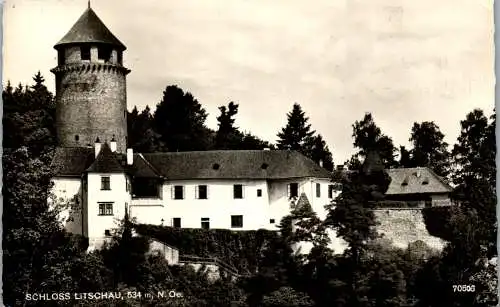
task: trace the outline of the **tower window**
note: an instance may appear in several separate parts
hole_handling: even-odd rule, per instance
[[[59,50],[58,53],[58,65],[64,65],[65,63],[65,50]]]
[[[117,61],[119,65],[122,65],[123,58],[122,56],[122,52],[118,51],[120,52],[117,52]]]
[[[111,49],[104,47],[99,47],[98,50],[98,58],[99,60],[103,60],[106,62],[110,61],[111,55]]]
[[[80,48],[81,54],[81,60],[90,60],[91,58],[91,50],[89,46],[85,46]]]
[[[79,140],[79,135],[75,135],[75,141],[78,142]]]

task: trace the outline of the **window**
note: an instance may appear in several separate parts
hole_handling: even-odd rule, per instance
[[[111,190],[110,187],[110,177],[108,176],[102,176],[101,179],[101,190]]]
[[[79,140],[79,135],[75,135],[75,137],[74,137],[76,142],[80,141]]]
[[[110,235],[111,237],[111,233],[110,230],[106,229],[105,232],[105,236],[109,237]]]
[[[208,189],[207,185],[200,185],[196,187],[197,191],[196,190],[196,195],[197,199],[207,199],[208,197]]]
[[[161,198],[161,183],[155,179],[149,178],[135,178],[129,185],[131,189],[134,198]]]
[[[184,199],[184,187],[182,186],[174,186],[174,194],[173,192],[174,199],[181,200],[179,199]]]
[[[275,219],[270,219],[270,224],[274,224],[275,223]]]
[[[117,61],[119,65],[122,65],[122,52],[118,51],[117,53],[117,57],[118,57]]]
[[[111,51],[109,48],[103,47],[99,47],[98,50],[98,58],[99,60],[103,60],[106,62],[108,62],[110,60],[111,56]]]
[[[91,58],[91,52],[90,47],[86,46],[80,48],[81,54],[81,60],[90,60]]]
[[[319,197],[317,198],[321,197],[321,185],[320,183],[316,183],[316,197]]]
[[[177,228],[181,228],[181,218],[173,218],[173,227]]]
[[[331,198],[329,199],[333,198],[334,187],[333,185],[329,185],[328,188],[328,198]]]
[[[232,215],[231,218],[231,227],[234,228],[239,228],[243,227],[243,216],[241,215]]]
[[[239,184],[235,185],[234,185],[233,189],[234,199],[243,199],[243,185]]]
[[[209,218],[201,218],[201,228],[204,229],[209,229],[210,227],[210,225]]]
[[[104,216],[109,216],[113,215],[113,203],[99,203],[99,215]]]
[[[262,197],[262,189],[257,189],[257,197]]]
[[[63,66],[61,65],[65,65],[65,50],[58,50],[58,65]]]
[[[130,178],[126,177],[126,184],[125,189],[126,187],[126,192],[129,192],[130,188],[129,186],[130,182],[129,184],[129,179]]]
[[[298,183],[290,183],[288,186],[288,198],[298,197]]]

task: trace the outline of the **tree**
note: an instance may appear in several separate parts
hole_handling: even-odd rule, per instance
[[[206,111],[198,101],[189,92],[185,93],[183,90],[176,86],[167,86],[163,93],[163,97],[161,101],[157,106],[153,117],[154,129],[161,137],[161,139],[165,144],[169,151],[187,151],[206,150],[211,144],[209,129],[205,126],[205,122],[207,115]]]
[[[20,305],[31,302],[24,301],[26,293],[74,292],[74,286],[80,282],[81,274],[74,271],[75,259],[82,257],[86,247],[85,241],[78,236],[70,235],[63,230],[59,218],[60,209],[67,207],[64,203],[53,202],[53,207],[49,207],[49,201],[52,174],[50,165],[51,157],[48,153],[36,158],[25,146],[17,149],[4,152],[3,159],[4,172],[2,193],[4,198],[3,233],[3,260],[5,265],[3,273],[3,295],[5,302],[9,305]]]
[[[350,168],[355,169],[361,164],[360,159],[364,159],[369,151],[377,151],[381,158],[385,167],[389,168],[397,166],[397,162],[395,160],[395,148],[391,138],[381,133],[381,130],[375,123],[371,113],[366,113],[361,121],[356,121],[353,125],[353,130],[354,146],[360,150],[351,159]]]
[[[236,149],[241,141],[241,136],[239,132],[237,127],[234,127],[234,123],[235,121],[234,116],[237,114],[239,105],[234,103],[235,102],[230,102],[227,107],[223,106],[219,107],[221,114],[217,117],[218,125],[218,129],[216,133],[214,145],[215,149]]]
[[[307,155],[307,153],[311,151],[309,146],[315,131],[311,130],[311,126],[308,122],[309,118],[305,116],[305,113],[299,104],[295,103],[291,112],[287,114],[288,121],[286,126],[278,133],[277,147],[282,150],[284,149],[295,150]]]
[[[363,266],[361,260],[366,253],[368,243],[377,237],[375,226],[377,225],[374,214],[371,210],[376,202],[382,200],[390,184],[390,177],[384,170],[383,162],[377,152],[371,151],[366,154],[366,158],[361,168],[347,174],[344,178],[342,184],[342,192],[331,205],[324,224],[334,229],[338,235],[348,243],[348,247],[341,261],[342,278],[345,300],[348,306],[357,306],[366,302],[368,291],[365,282],[367,268]]]
[[[399,167],[406,168],[412,167],[413,166],[412,164],[410,152],[404,146],[400,146],[400,156]]]
[[[153,152],[160,152],[167,151],[166,146],[162,140],[160,135],[153,129],[153,116],[151,115],[149,106],[147,106],[140,114],[135,106],[132,112],[127,112],[128,146],[134,149],[135,151],[144,153]]]
[[[3,92],[4,110],[3,121],[4,133],[3,144],[4,148],[19,148],[24,145],[34,154],[39,155],[52,149],[57,143],[55,123],[55,109],[53,96],[44,85],[44,79],[39,71],[34,77],[35,84],[30,87],[20,85],[13,91],[9,81]]]
[[[332,155],[328,148],[328,147],[320,134],[317,135],[312,137],[310,143],[310,151],[308,155],[312,160],[318,164],[322,163],[324,168],[332,172],[334,167],[333,162]]]
[[[452,153],[454,163],[456,170],[453,176],[453,181],[456,186],[454,197],[461,202],[467,207],[475,210],[482,221],[477,231],[483,233],[478,239],[478,244],[487,245],[489,250],[496,255],[497,220],[496,222],[496,163],[495,159],[496,155],[496,138],[495,134],[496,120],[495,114],[488,120],[481,110],[476,109],[469,113],[464,121],[461,122],[462,129],[457,143],[454,147]]]
[[[439,128],[434,122],[424,122],[420,123],[414,123],[412,130],[410,141],[412,142],[413,146],[411,153],[411,158],[413,166],[427,167],[431,168],[434,172],[440,176],[445,177],[449,174],[450,162],[449,160],[450,156],[447,148],[448,144],[443,141],[444,137]]]

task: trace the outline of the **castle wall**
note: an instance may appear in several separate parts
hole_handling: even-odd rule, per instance
[[[126,120],[126,78],[123,70],[110,65],[98,64],[83,64],[77,68],[60,68],[56,79],[57,131],[61,147],[79,147],[94,143],[97,137],[102,141],[111,141],[114,135],[117,142],[117,151],[126,152],[127,125]],[[79,50],[73,50],[74,54],[79,54]],[[66,59],[73,58],[71,52]]]
[[[420,240],[427,244],[430,247],[438,250],[442,250],[446,242],[439,238],[430,235],[427,231],[421,209],[380,209],[374,211],[377,220],[381,224],[376,228],[380,234],[384,234],[384,237],[392,241],[394,246],[402,248],[406,248],[409,243]]]

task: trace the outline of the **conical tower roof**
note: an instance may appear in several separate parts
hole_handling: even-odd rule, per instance
[[[87,9],[69,31],[53,48],[57,49],[63,45],[73,44],[88,43],[107,44],[115,46],[122,51],[126,49],[125,45],[118,40],[104,24],[89,5]]]

